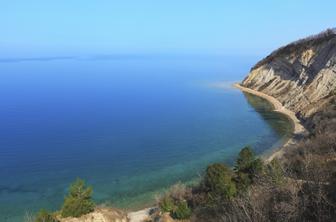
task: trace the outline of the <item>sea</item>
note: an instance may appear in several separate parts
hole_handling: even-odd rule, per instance
[[[272,111],[273,106],[263,99],[240,91],[232,87],[233,83],[242,81],[248,73],[250,68],[260,58],[251,56],[203,55],[157,55],[100,54],[96,55],[44,57],[0,58],[0,221],[23,222],[25,215],[32,214],[42,208],[52,211],[60,209],[69,186],[77,178],[83,178],[93,189],[93,199],[97,203],[129,210],[140,209],[155,203],[155,197],[176,183],[189,183],[200,179],[207,165],[216,162],[222,162],[232,166],[241,148],[248,145],[259,155],[269,152],[281,144],[291,135],[292,127],[287,117]]]

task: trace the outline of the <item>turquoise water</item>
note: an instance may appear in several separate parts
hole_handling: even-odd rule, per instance
[[[61,206],[68,185],[77,177],[81,177],[94,187],[94,198],[99,203],[110,203],[115,206],[134,209],[150,203],[156,193],[179,181],[186,182],[197,178],[209,163],[221,161],[231,164],[242,146],[249,144],[260,154],[283,140],[289,134],[291,127],[286,117],[269,111],[273,108],[264,100],[230,88],[231,83],[242,79],[256,60],[248,57],[164,56],[92,56],[86,57],[44,58],[28,59],[0,59],[1,78],[0,87],[0,221],[21,221],[25,212],[34,212],[40,208],[55,210]]]

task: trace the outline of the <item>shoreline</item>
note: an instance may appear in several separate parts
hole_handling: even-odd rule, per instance
[[[278,112],[287,116],[289,120],[293,125],[293,129],[292,136],[285,142],[280,147],[276,148],[272,151],[264,156],[265,161],[269,162],[276,157],[280,157],[285,153],[284,149],[289,145],[295,143],[294,136],[297,135],[302,134],[306,131],[305,127],[301,124],[300,120],[296,117],[295,113],[286,108],[275,98],[269,95],[243,86],[238,83],[234,83],[232,86],[244,92],[249,93],[262,98],[266,100],[273,105],[274,109],[271,111]],[[150,208],[146,208],[134,211],[129,211],[128,216],[131,222],[139,222],[148,217],[151,209],[154,209],[149,207]]]
[[[150,207],[152,208],[146,208],[141,210],[135,211],[131,211],[127,213],[127,216],[130,222],[141,222],[146,220],[146,218],[147,220],[150,214],[150,211],[153,209],[155,209],[155,207]]]
[[[266,94],[259,91],[255,90],[245,87],[238,83],[236,83],[232,86],[242,91],[262,98],[265,99],[273,105],[274,109],[272,111],[280,113],[286,115],[292,123],[293,125],[293,130],[291,138],[288,139],[283,145],[278,148],[275,148],[274,151],[265,156],[265,161],[269,162],[276,157],[278,158],[282,156],[284,153],[287,146],[295,143],[294,139],[295,135],[301,135],[305,133],[306,131],[305,127],[303,126],[301,122],[296,116],[294,112],[288,109],[281,104],[281,102],[274,97]]]

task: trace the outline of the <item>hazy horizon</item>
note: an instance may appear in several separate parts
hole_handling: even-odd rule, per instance
[[[335,17],[333,13],[336,3],[332,1],[290,1],[272,2],[261,0],[250,2],[243,1],[227,2],[215,0],[210,2],[192,1],[181,1],[174,0],[166,3],[147,0],[139,2],[127,2],[105,1],[94,2],[84,1],[70,1],[47,2],[39,0],[26,2],[27,1],[13,1],[2,3],[0,10],[0,25],[2,32],[0,39],[0,58],[15,57],[74,56],[80,55],[107,54],[194,54],[246,55],[262,57],[279,47],[292,41],[334,26]]]

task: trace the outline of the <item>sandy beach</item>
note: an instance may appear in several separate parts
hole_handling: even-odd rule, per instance
[[[284,114],[289,117],[293,124],[294,125],[293,134],[301,134],[305,132],[306,130],[294,113],[286,108],[275,98],[264,93],[248,88],[242,86],[238,83],[233,84],[234,87],[240,89],[241,91],[249,93],[263,98],[270,102],[274,107],[274,111],[277,112]],[[128,216],[131,222],[140,222],[147,218],[148,218],[150,208],[149,208],[137,211],[128,213]],[[267,156],[265,156],[265,161],[271,161],[273,158],[282,156],[286,147],[287,146],[295,142],[294,141],[293,139],[289,139],[284,145]]]
[[[147,208],[142,210],[130,212],[128,213],[128,217],[130,221],[131,222],[141,222],[146,220],[147,219],[148,219],[150,211],[153,208]]]
[[[270,102],[274,107],[274,111],[277,112],[281,113],[289,117],[293,124],[294,125],[293,134],[296,135],[302,134],[306,132],[305,128],[300,121],[296,116],[295,113],[290,110],[286,108],[275,98],[262,92],[247,88],[243,86],[236,82],[233,86],[236,88],[240,89],[241,91],[249,93],[263,98]],[[276,150],[264,159],[267,161],[271,161],[273,158],[282,156],[286,147],[291,144],[294,143],[294,139],[289,139],[283,146]]]

